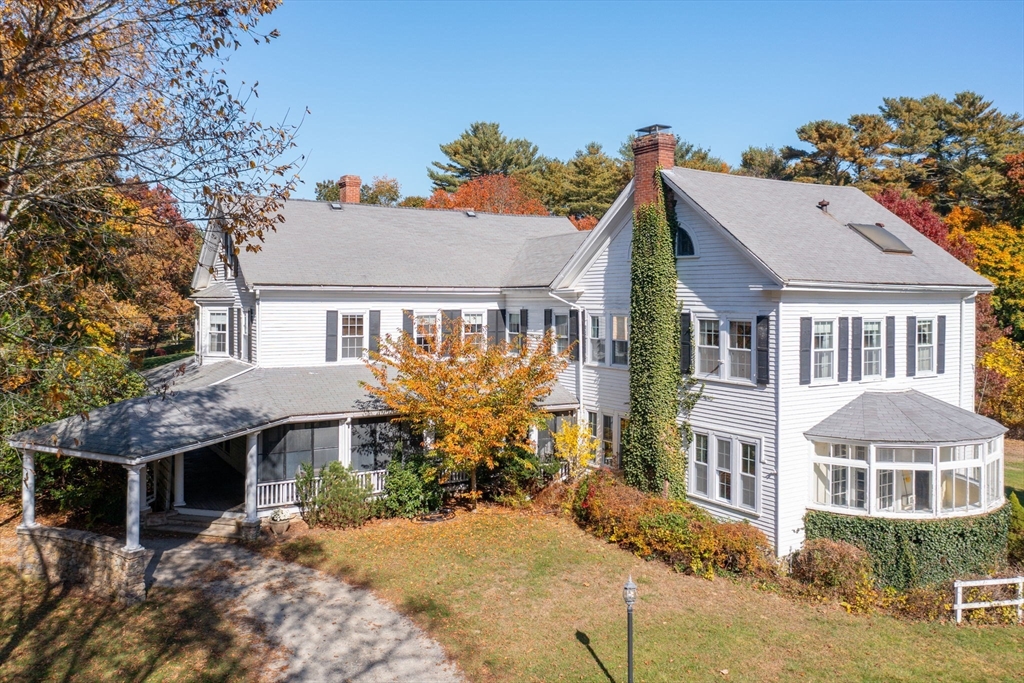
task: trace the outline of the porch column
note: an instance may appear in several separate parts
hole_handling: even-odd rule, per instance
[[[245,484],[245,502],[246,522],[253,523],[258,522],[257,509],[257,496],[258,488],[257,483],[258,469],[258,433],[247,433],[246,440],[246,461]]]
[[[126,544],[124,549],[128,551],[138,550],[142,547],[139,542],[140,534],[141,497],[145,495],[141,490],[142,475],[141,471],[146,465],[124,465],[127,472],[126,536]]]
[[[23,476],[22,485],[22,499],[23,515],[21,527],[36,527],[35,512],[35,484],[34,451],[30,450],[21,451]]]
[[[184,497],[184,453],[178,453],[173,456],[173,476],[174,494],[173,507],[178,508],[185,507],[186,503]]]
[[[339,459],[343,466],[347,467],[351,466],[351,445],[352,423],[351,417],[340,422],[339,429]]]

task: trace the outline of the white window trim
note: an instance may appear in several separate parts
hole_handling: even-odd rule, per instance
[[[600,407],[584,406],[584,413],[595,413],[598,418],[597,427],[598,433],[596,437],[598,443],[594,466],[604,466],[604,446],[603,433],[604,417],[612,417],[612,448],[614,453],[619,454],[621,450],[621,423],[623,419],[628,417],[626,413],[618,411],[601,409]],[[621,470],[621,462],[619,462],[619,467]]]
[[[886,360],[885,356],[886,342],[886,335],[884,318],[868,318],[864,317],[862,320],[861,341],[860,339],[861,351],[861,382],[878,382],[885,380]],[[864,332],[866,323],[879,323],[881,345],[879,348],[880,353],[879,374],[875,375],[867,375],[864,370],[866,363],[866,347],[864,344]]]
[[[506,309],[505,332],[505,342],[510,345],[514,343],[515,335],[521,335],[525,339],[527,331],[523,328],[521,314],[522,308],[517,308],[515,309]],[[519,319],[519,333],[512,332],[509,326],[509,316],[516,315]]]
[[[808,499],[807,508],[844,514],[897,519],[941,519],[981,515],[999,508],[1006,502],[1000,485],[995,500],[988,500],[988,465],[997,460],[1002,463],[998,470],[1000,484],[1005,482],[1005,462],[1001,436],[996,438],[998,443],[994,452],[989,453],[987,444],[992,440],[944,444],[871,443],[841,440],[828,442],[868,448],[868,497],[866,510],[837,507],[815,503],[813,464],[819,462],[835,464],[840,460],[816,455],[813,441],[808,441],[810,456]],[[933,510],[929,512],[901,512],[877,509],[878,474],[879,470],[909,470],[932,471],[932,486]],[[982,505],[977,508],[963,510],[941,511],[941,471],[981,467],[980,481]],[[882,462],[877,461],[877,450],[889,448],[916,448],[931,448],[934,454],[932,463]],[[967,446],[972,448],[979,444],[984,446],[985,452],[982,457],[967,460],[940,462],[941,448],[949,446]],[[851,458],[850,462],[860,462]]]
[[[703,312],[697,311],[694,315],[695,324],[693,344],[694,352],[694,377],[710,382],[743,386],[757,386],[757,314],[751,314]],[[740,322],[749,323],[751,327],[750,374],[747,378],[731,377],[730,356],[731,322]],[[700,344],[700,321],[717,321],[719,325],[719,375],[703,373],[699,372],[699,348],[707,348]]]
[[[442,324],[442,317],[440,309],[426,310],[419,310],[413,309],[413,341],[416,342],[417,332],[417,319],[421,317],[433,317],[435,321],[434,329],[435,347],[440,341],[442,332],[441,328]]]
[[[914,335],[915,357],[915,373],[914,378],[924,378],[933,377],[937,375],[938,331],[937,326],[937,316],[918,316],[916,320]],[[923,322],[931,322],[932,335],[931,352],[931,369],[922,372],[917,365],[920,359],[920,352],[921,346],[918,342],[917,337],[917,328]]]
[[[481,330],[483,348],[486,348],[488,341],[487,310],[478,310],[468,309],[460,311],[462,320],[461,331],[463,340],[465,340],[467,333],[467,329],[466,317],[469,315],[480,315],[482,321]]]
[[[695,490],[696,473],[695,468],[695,458],[696,438],[692,439],[687,449],[688,456],[687,489],[690,496],[701,503],[717,506],[752,518],[761,517],[763,492],[762,480],[765,476],[764,437],[734,432],[726,432],[692,426],[694,435],[699,434],[708,436],[708,494],[703,494]],[[742,506],[742,447],[744,443],[754,445],[757,449],[755,481],[755,508]],[[718,439],[728,440],[732,441],[731,467],[732,500],[727,502],[718,497],[718,460]]]
[[[585,342],[587,346],[585,365],[596,367],[607,367],[610,363],[610,337],[608,324],[609,316],[602,311],[596,311],[586,310],[586,316],[587,318],[585,328]],[[601,320],[605,355],[604,362],[599,362],[594,359],[591,349],[591,318],[597,318]]]
[[[609,367],[624,369],[628,369],[631,346],[631,322],[629,313],[612,312],[607,314],[606,319],[606,361]],[[614,320],[617,316],[626,318],[627,348],[627,363],[614,363],[614,345],[615,341],[614,334]]]
[[[368,357],[369,327],[369,310],[347,309],[328,309],[335,310],[338,316],[337,351],[337,360],[328,364],[333,365],[343,365],[361,363]],[[342,358],[342,316],[360,315],[363,319],[363,329],[362,354],[356,358]]]
[[[231,307],[204,307],[204,311],[205,333],[203,338],[203,342],[205,353],[204,355],[221,358],[230,356],[230,341],[229,336]],[[216,312],[225,314],[225,331],[223,332],[225,340],[225,351],[213,351],[210,345],[210,337],[212,330],[212,324],[210,320],[210,314]]]
[[[812,317],[811,326],[810,370],[811,378],[811,385],[831,385],[838,384],[838,377],[837,373],[838,367],[838,318],[834,317]],[[815,361],[814,332],[816,324],[820,322],[830,322],[832,325],[832,346],[831,350],[832,356],[832,372],[830,377],[815,378]]]

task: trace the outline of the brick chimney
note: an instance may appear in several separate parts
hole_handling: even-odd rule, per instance
[[[671,127],[664,125],[653,125],[637,130],[638,135],[632,145],[634,157],[634,205],[650,204],[657,200],[659,188],[656,184],[655,174],[657,167],[668,168],[674,167],[674,152],[677,139],[673,134],[664,132]]]
[[[360,199],[361,177],[354,175],[344,175],[338,181],[340,203],[359,203]]]

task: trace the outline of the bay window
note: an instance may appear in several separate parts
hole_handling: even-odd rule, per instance
[[[879,445],[815,442],[812,460],[812,501],[816,506],[881,515],[944,516],[961,513],[984,512],[998,507],[1005,502],[1002,487],[1002,437],[987,442],[954,444],[938,446]]]

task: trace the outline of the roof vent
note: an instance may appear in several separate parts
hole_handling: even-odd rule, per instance
[[[336,202],[332,202],[329,207],[333,210],[343,210],[343,205],[340,203]]]
[[[465,213],[468,217],[476,217],[476,212],[473,210],[466,210]]]
[[[642,134],[640,136],[657,135],[663,131],[671,130],[671,126],[663,124],[655,124],[653,125],[647,126],[636,130],[636,132]]]
[[[913,254],[912,249],[889,231],[885,229],[882,224],[861,224],[849,223],[850,227],[885,253],[904,254]]]
[[[823,199],[817,204],[817,208],[827,213],[828,211],[829,202],[827,200]]]

